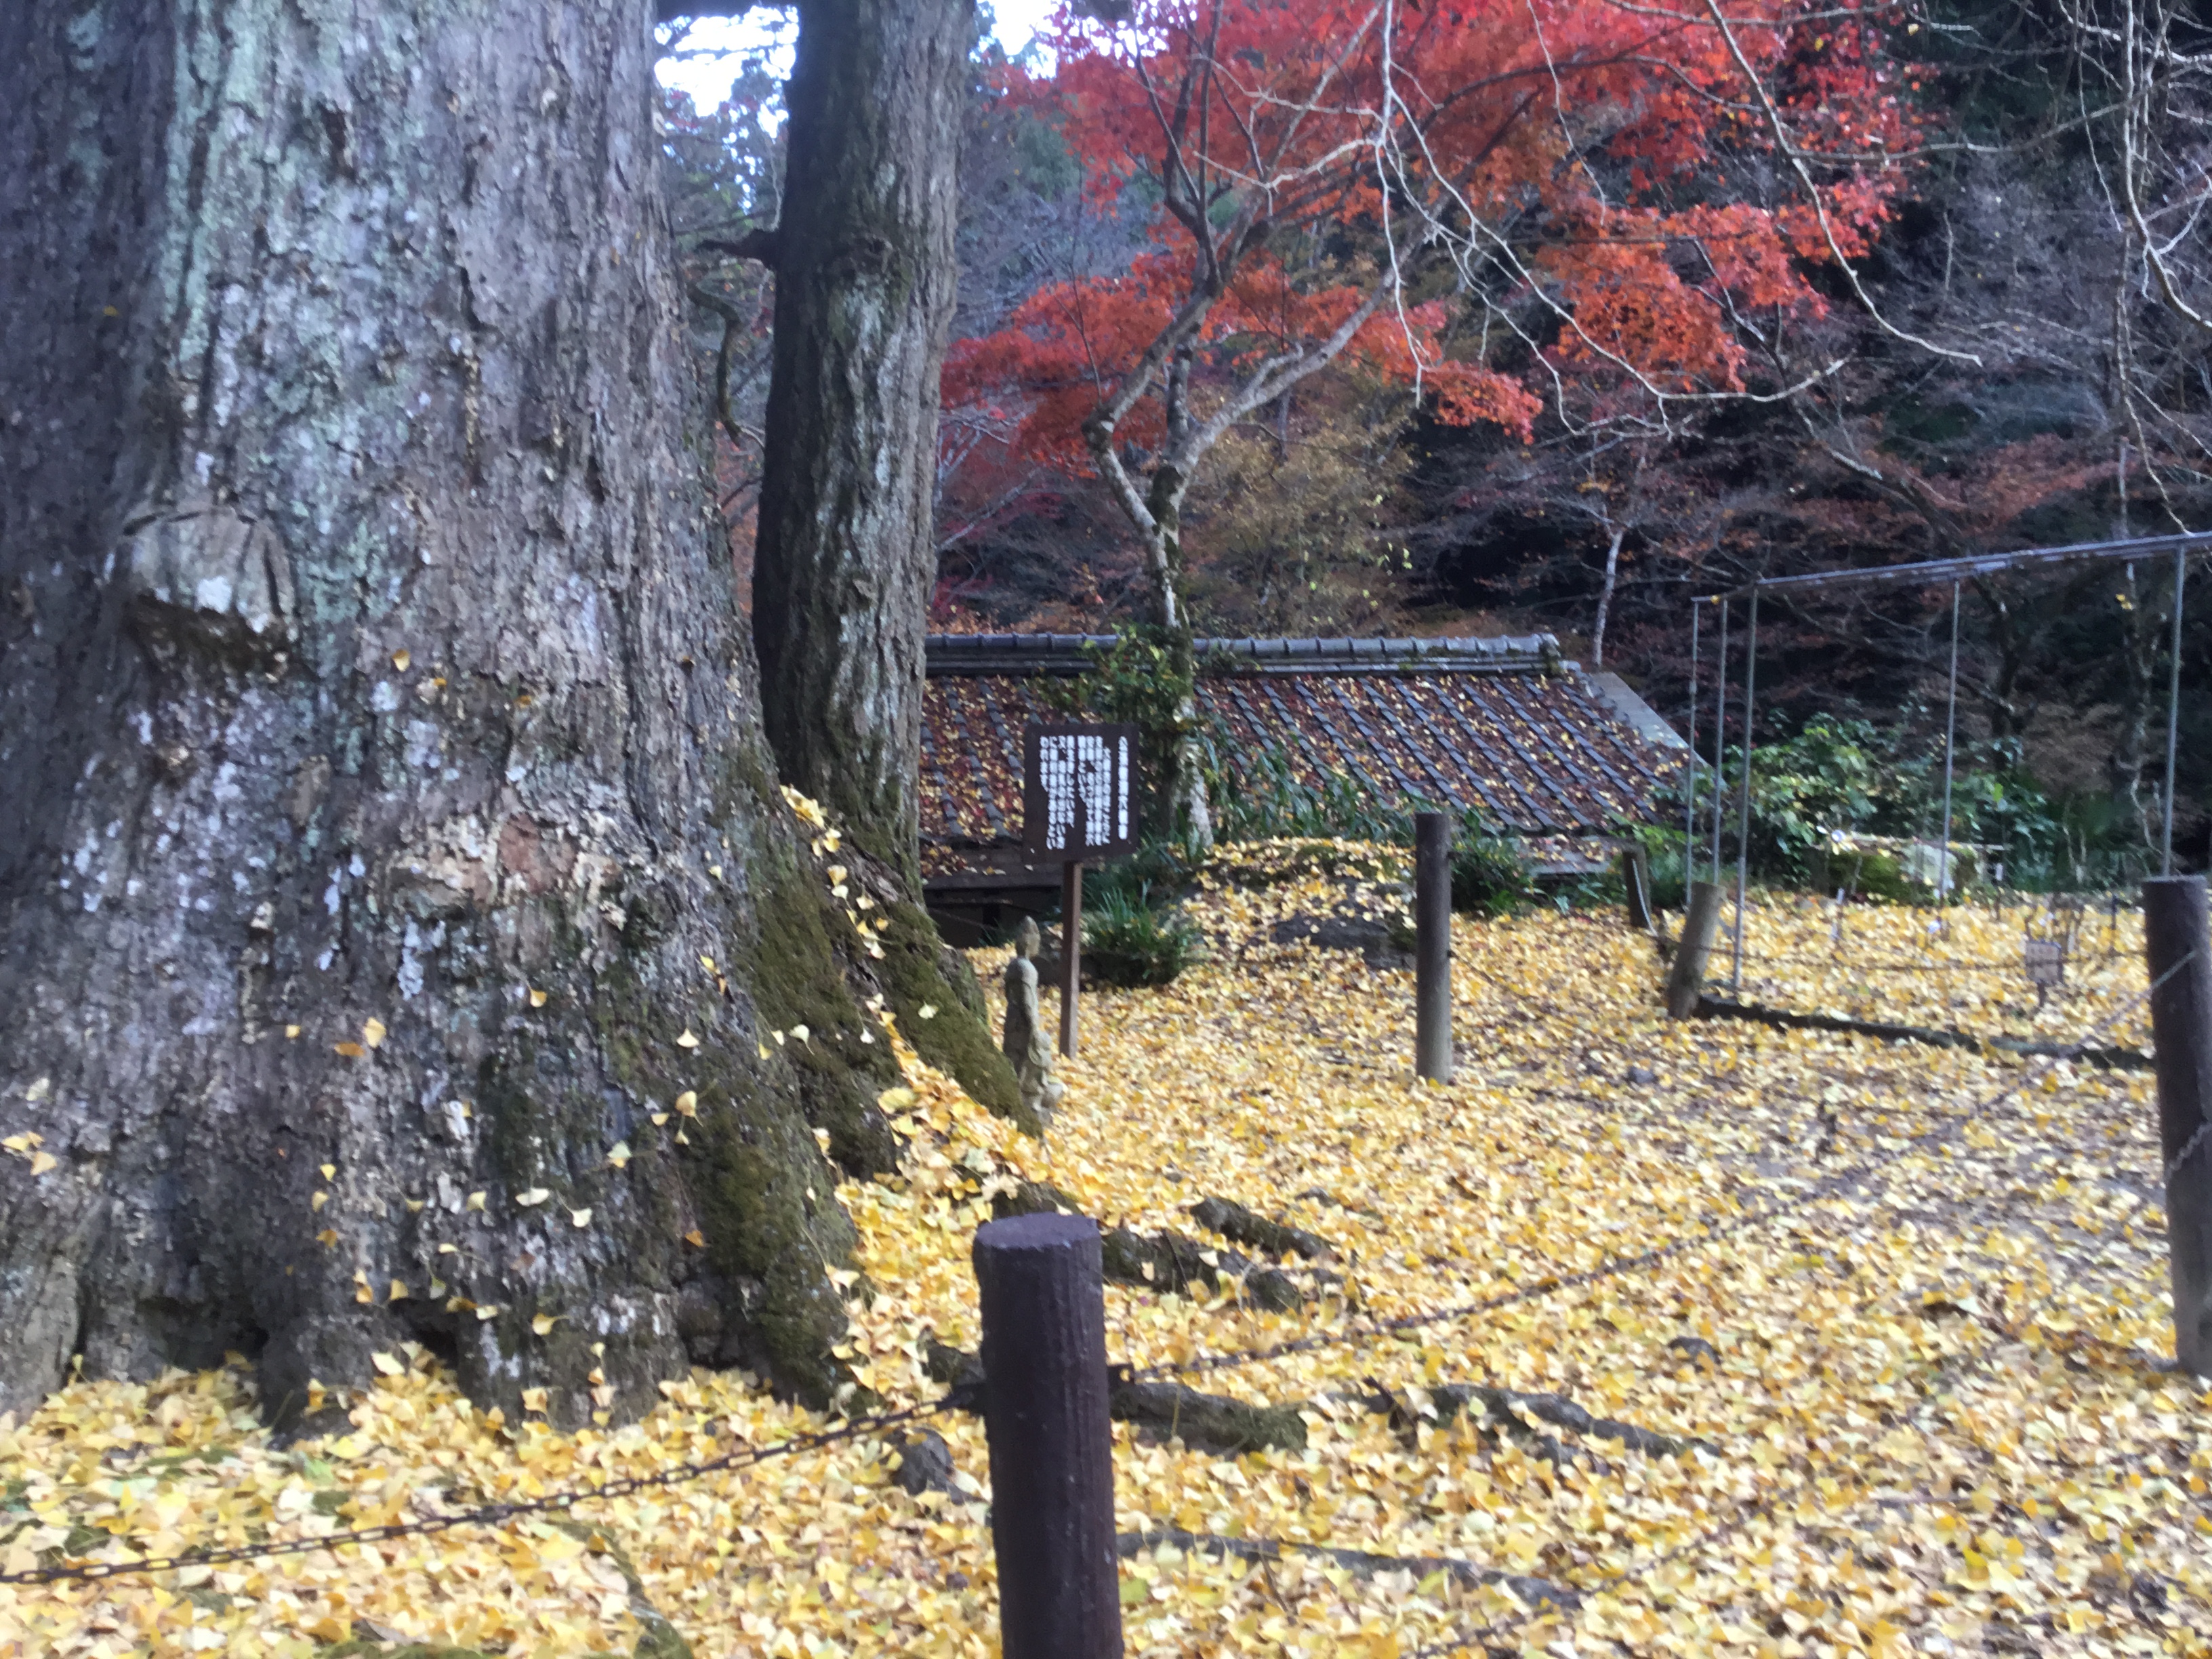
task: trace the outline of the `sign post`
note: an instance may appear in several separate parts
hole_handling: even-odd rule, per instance
[[[1129,853],[1135,844],[1136,822],[1133,782],[1137,729],[1131,724],[1054,723],[1030,726],[1025,734],[1024,855],[1030,863],[1063,865],[1060,1053],[1071,1057],[1076,1053],[1081,930],[1082,865]]]

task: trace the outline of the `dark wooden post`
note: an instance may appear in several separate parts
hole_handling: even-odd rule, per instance
[[[1705,881],[1690,884],[1682,937],[1674,956],[1666,986],[1667,1006],[1671,1018],[1686,1019],[1694,1013],[1706,979],[1709,957],[1717,935],[1722,898],[1721,888],[1717,882]]]
[[[2163,1167],[2171,1170],[2165,1193],[2178,1362],[2197,1376],[2212,1376],[2212,939],[2208,937],[2207,883],[2200,877],[2148,878],[2143,884],[2146,956],[2154,990],[2150,997]]]
[[[1449,1082],[1454,1073],[1450,969],[1450,876],[1451,836],[1449,816],[1439,811],[1416,813],[1415,890],[1417,1002],[1416,1074],[1425,1079]]]
[[[1102,1249],[1096,1222],[1079,1216],[1038,1213],[986,1224],[975,1235],[973,1261],[981,1294],[982,1364],[1003,1659],[1119,1659],[1122,1654],[1104,1328]]]
[[[1633,931],[1656,933],[1655,918],[1651,903],[1648,859],[1642,846],[1632,846],[1624,848],[1620,856],[1625,889],[1628,923]]]
[[[1072,1058],[1077,1052],[1077,1010],[1079,994],[1082,922],[1082,864],[1069,862],[1063,866],[1061,977],[1059,1047],[1060,1055]]]

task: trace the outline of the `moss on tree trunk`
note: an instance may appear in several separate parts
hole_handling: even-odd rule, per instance
[[[15,169],[0,234],[0,287],[28,325],[0,343],[0,1133],[38,1135],[43,1159],[0,1158],[0,1411],[33,1406],[70,1370],[133,1376],[255,1354],[267,1409],[296,1416],[315,1382],[366,1382],[372,1352],[415,1337],[447,1352],[472,1395],[516,1412],[525,1387],[547,1387],[557,1421],[639,1411],[691,1362],[753,1364],[817,1401],[834,1391],[845,1310],[825,1272],[853,1243],[815,1128],[849,1168],[878,1167],[889,1152],[869,1113],[885,1071],[840,973],[799,829],[775,791],[757,674],[701,465],[708,447],[659,199],[647,0],[548,8],[532,0],[92,0],[0,9],[0,127]]]

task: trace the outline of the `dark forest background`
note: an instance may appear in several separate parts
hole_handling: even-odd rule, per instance
[[[1871,309],[1830,269],[1824,319],[1769,335],[1747,398],[1680,411],[1668,429],[1549,419],[1526,444],[1496,428],[1443,426],[1404,392],[1333,374],[1302,387],[1227,440],[1186,508],[1193,617],[1200,633],[1434,635],[1550,630],[1571,656],[1621,674],[1680,728],[1686,714],[1691,596],[1772,575],[2203,528],[2212,521],[2212,267],[2205,256],[2206,36],[2191,12],[1999,0],[1895,13],[1893,24],[1925,137],[1899,208],[1862,272]],[[1977,579],[1960,592],[1960,732],[1970,795],[2032,801],[2051,836],[2123,853],[2155,839],[2165,752],[2172,559]],[[1946,717],[1949,588],[1839,590],[1763,607],[1756,739],[1784,760],[1852,773],[1869,797],[1859,825],[1917,832]],[[941,441],[937,629],[1109,631],[1137,616],[1144,577],[1123,519],[1093,480],[1010,453],[1011,422],[951,410]],[[755,59],[714,112],[671,94],[665,114],[679,234],[694,253],[698,347],[722,403],[721,474],[744,569],[767,375],[769,277],[730,252],[778,213],[779,87]],[[1103,202],[997,48],[979,34],[963,156],[962,291],[955,340],[988,335],[1042,283],[1121,270],[1145,246],[1146,201]],[[2184,623],[2178,824],[2186,861],[2204,863],[2212,765],[2212,574],[2200,559]],[[1701,726],[1710,744],[1712,637],[1707,622]]]

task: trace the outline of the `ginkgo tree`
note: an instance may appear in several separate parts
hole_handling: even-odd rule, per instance
[[[1152,616],[1188,681],[1193,627],[1183,600],[1182,505],[1196,474],[1224,435],[1316,374],[1347,372],[1413,388],[1444,423],[1492,422],[1525,436],[1547,404],[1571,422],[1633,422],[1663,429],[1682,403],[1759,393],[1761,336],[1824,308],[1814,268],[1832,264],[1849,287],[1901,180],[1911,122],[1884,43],[1899,17],[1860,0],[1143,0],[1134,6],[1062,14],[1054,72],[1023,88],[1055,122],[1098,198],[1150,210],[1150,247],[1121,270],[1073,274],[1036,292],[995,334],[956,345],[944,377],[947,405],[1018,414],[1019,452],[1102,478],[1136,532],[1150,577]],[[1193,842],[1212,836],[1188,707],[1171,795],[1177,830]]]

